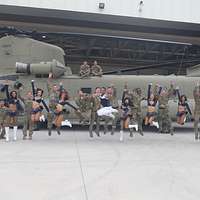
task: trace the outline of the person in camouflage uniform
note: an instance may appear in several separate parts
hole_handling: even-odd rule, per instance
[[[33,127],[34,129],[33,125],[34,125],[31,119],[32,106],[33,102],[33,96],[31,91],[28,91],[25,98],[22,98],[22,100],[24,104],[24,117],[23,134],[23,139],[26,140],[24,139],[29,139],[31,140],[32,139],[33,131]],[[29,134],[28,132],[29,130]]]
[[[92,103],[91,102],[91,98],[89,94],[83,93],[82,89],[81,91],[80,89],[78,92],[78,97],[75,98],[75,102],[78,107],[76,114],[79,116],[80,120],[80,122],[84,124],[88,124],[90,122],[91,116],[91,107]]]
[[[117,110],[117,112],[113,112],[114,118],[113,120],[112,118],[112,124],[111,135],[113,135],[115,131],[117,122],[119,118],[119,112],[118,110],[119,106],[117,96],[117,90],[116,88],[112,83],[110,87],[108,87],[107,91],[108,97],[110,101],[110,103],[113,109]]]
[[[95,131],[98,137],[100,136],[99,132],[100,126],[99,118],[97,114],[97,110],[99,109],[101,105],[100,104],[100,99],[101,91],[100,87],[97,87],[95,90],[94,94],[91,97],[91,117],[89,129],[90,137],[93,137],[93,133],[92,133],[95,121],[96,123],[96,129]]]
[[[164,133],[171,133],[169,134],[173,135],[173,129],[171,119],[169,113],[169,107],[168,103],[171,96],[172,97],[174,93],[174,87],[173,83],[170,84],[170,88],[169,90],[162,88],[160,95],[158,97],[158,118],[159,128],[159,132]]]
[[[6,139],[5,136],[4,119],[5,120],[7,110],[8,110],[6,106],[5,107],[5,103],[4,100],[0,100],[0,139]]]
[[[6,139],[5,136],[5,129],[4,124],[5,116],[7,111],[7,107],[5,105],[6,94],[5,89],[5,85],[6,84],[2,83],[0,85],[0,139]]]
[[[102,76],[103,72],[101,66],[97,64],[97,61],[94,61],[94,63],[92,67],[91,68],[91,75],[94,76]]]
[[[90,67],[87,63],[87,61],[83,61],[85,62],[80,66],[80,73],[79,73],[81,77],[82,78],[86,78],[90,76]]]
[[[141,108],[141,101],[146,99],[142,96],[142,92],[140,88],[135,88],[131,94],[130,93],[131,107],[130,105],[131,109],[131,111],[130,126],[129,124],[130,130],[130,134],[132,137],[133,133],[132,135],[133,130],[132,125],[134,125],[136,122],[138,126],[138,131],[143,137],[142,121],[143,123]]]
[[[57,103],[58,105],[60,93],[62,89],[62,84],[60,84],[60,88],[55,84],[52,83],[53,74],[51,73],[49,73],[49,77],[47,83],[47,89],[49,100],[49,108],[50,112],[47,113],[47,121],[48,121],[47,125],[48,131],[48,135],[51,136],[53,123],[54,119],[54,112],[56,109]],[[58,134],[60,134],[60,131],[58,131]],[[60,107],[59,108],[60,110]]]
[[[200,136],[198,128],[198,125],[200,117],[200,87],[199,83],[196,84],[198,85],[194,88],[193,93],[195,103],[194,114],[194,128],[195,136],[195,140],[200,140]]]

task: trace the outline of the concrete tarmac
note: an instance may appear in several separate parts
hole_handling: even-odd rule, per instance
[[[152,200],[197,200],[200,196],[200,141],[194,141],[194,135],[190,129],[188,133],[179,131],[173,136],[166,134],[159,134],[147,131],[143,137],[137,134],[130,138],[126,132],[124,142],[119,142],[119,131],[113,136],[107,134],[99,138],[89,139],[87,131],[75,130],[63,131],[61,136],[57,135],[55,131],[50,138],[47,134],[47,131],[41,131],[35,132],[32,141],[26,140],[22,140],[21,130],[19,130],[19,140],[15,142],[10,142],[0,141],[0,199],[5,200]]]

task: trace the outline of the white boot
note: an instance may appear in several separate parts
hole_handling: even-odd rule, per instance
[[[138,131],[138,125],[136,124],[132,125],[129,125],[129,129],[134,128],[135,128],[136,131]]]
[[[13,129],[14,133],[13,131],[13,140],[16,141],[17,139],[17,126],[14,126]]]
[[[158,129],[159,129],[159,125],[158,122],[153,121],[152,124],[154,126]]]
[[[71,128],[72,126],[71,122],[68,120],[63,121],[61,122],[61,126],[67,126]]]
[[[120,133],[120,142],[122,142],[124,138],[123,135],[123,130],[121,130]]]
[[[9,142],[9,127],[5,127],[5,129],[6,135],[5,133],[6,138],[6,142]]]

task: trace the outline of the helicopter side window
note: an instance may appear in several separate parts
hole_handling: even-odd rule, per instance
[[[81,88],[81,90],[83,93],[90,94],[92,93],[92,88]]]
[[[48,75],[46,74],[41,74],[43,75],[40,74],[36,74],[35,77],[38,78],[48,78]]]

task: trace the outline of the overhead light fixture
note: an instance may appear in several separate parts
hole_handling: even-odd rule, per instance
[[[144,5],[144,1],[142,0],[139,2],[138,9],[139,10],[137,11],[142,12],[143,7]]]
[[[105,7],[105,3],[100,2],[99,5],[99,9],[104,9]]]

